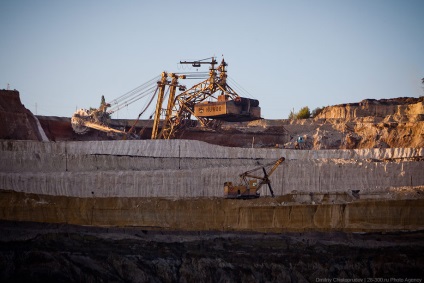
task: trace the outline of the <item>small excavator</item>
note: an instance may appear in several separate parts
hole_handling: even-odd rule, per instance
[[[263,184],[267,184],[270,191],[272,197],[274,197],[274,192],[273,192],[269,178],[277,168],[285,159],[284,157],[280,157],[277,161],[267,164],[261,166],[245,172],[239,175],[240,179],[240,183],[237,185],[233,185],[232,182],[224,182],[224,197],[231,199],[246,199],[259,198],[260,196],[259,191]],[[263,170],[263,177],[259,176],[254,172]]]

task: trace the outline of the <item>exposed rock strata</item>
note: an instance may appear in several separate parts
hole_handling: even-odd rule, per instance
[[[300,203],[296,194],[290,194],[282,197],[243,201],[218,198],[178,199],[148,198],[81,198],[39,195],[1,191],[0,206],[0,220],[28,221],[100,226],[133,226],[154,229],[192,231],[249,231],[281,233],[291,231],[341,231],[350,232],[415,231],[424,229],[424,203],[423,188],[417,188],[411,192],[421,196],[402,196],[395,194],[377,199],[356,199],[347,195],[341,196],[327,194],[307,197]]]
[[[52,143],[24,142],[15,142],[7,141],[0,143],[0,189],[12,190],[22,192],[80,197],[222,197],[224,181],[238,182],[238,175],[247,170],[275,160],[283,155],[286,159],[271,177],[275,195],[282,195],[296,191],[305,193],[346,192],[357,190],[364,192],[384,192],[391,187],[424,185],[422,149],[393,149],[305,151],[273,149],[249,149],[222,147],[195,141],[107,141]],[[268,190],[264,187],[261,192],[268,195]]]
[[[78,227],[67,225],[52,225],[28,223],[3,223],[0,238],[0,279],[5,282],[257,282],[317,282],[321,279],[330,278],[352,279],[373,278],[389,279],[398,278],[421,278],[424,266],[422,233],[370,234],[317,233],[295,233],[273,234],[245,233],[201,232],[192,233],[147,231],[143,229],[130,229]]]
[[[379,100],[371,99],[366,99],[358,103],[350,103],[325,107],[317,117],[319,119],[340,119],[351,120],[362,117],[377,117],[390,119],[394,122],[407,121],[415,122],[416,121],[422,121],[424,117],[424,97],[416,98],[404,97],[406,98],[384,99]]]

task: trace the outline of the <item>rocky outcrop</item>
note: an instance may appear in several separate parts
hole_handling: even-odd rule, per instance
[[[47,139],[35,116],[27,109],[21,103],[18,90],[0,90],[0,139],[23,140],[31,140],[46,141]]]
[[[325,107],[316,118],[319,119],[337,119],[352,120],[356,118],[369,117],[373,117],[386,118],[392,121],[403,122],[407,121],[414,122],[424,120],[424,97],[417,98],[405,97],[406,98],[384,99],[379,100],[371,99],[366,99],[358,103],[351,103]]]

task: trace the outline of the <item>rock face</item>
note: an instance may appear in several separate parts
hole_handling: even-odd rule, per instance
[[[420,216],[424,212],[422,202],[424,180],[422,159],[423,149],[306,150],[234,148],[218,146],[196,141],[171,140],[105,141],[44,143],[28,141],[4,141],[0,143],[0,190],[2,197],[0,208],[0,219],[27,221],[63,222],[83,225],[159,227],[163,229],[192,230],[227,230],[280,231],[309,229],[340,230],[352,231],[422,229],[424,225]],[[269,203],[261,203],[262,199],[251,201],[231,201],[223,199],[223,184],[227,181],[238,182],[238,175],[250,169],[275,160],[281,156],[287,158],[270,178],[276,199],[264,198]],[[264,196],[269,195],[268,187],[263,187],[260,192]],[[360,196],[352,195],[355,190],[360,190]],[[399,193],[405,189],[408,197]],[[379,202],[372,197],[378,196]]]
[[[374,100],[370,99],[364,100],[359,103],[353,103],[326,107],[313,121],[317,126],[315,130],[310,132],[304,131],[304,135],[309,137],[310,147],[317,149],[340,148],[379,148],[402,147],[424,147],[424,97],[419,98],[405,98]]]
[[[251,233],[233,233],[211,232],[181,233],[148,231],[135,228],[131,229],[78,227],[66,225],[19,224],[21,223],[0,223],[3,228],[0,238],[0,279],[4,282],[332,282],[319,280],[378,278],[390,280],[396,278],[420,279],[424,267],[423,233],[376,234],[308,233],[261,234]]]
[[[391,187],[424,185],[423,164],[423,149],[374,149],[352,150],[302,150],[235,148],[218,146],[196,141],[174,140],[147,140],[143,141],[105,141],[44,143],[25,141],[5,141],[0,143],[0,189],[39,194],[79,197],[172,197],[180,198],[191,197],[222,197],[224,181],[238,182],[239,174],[255,167],[272,162],[282,156],[286,158],[271,177],[274,191],[276,195],[288,194],[295,190],[302,193],[346,192],[353,190],[374,193],[384,192]],[[264,188],[261,193],[268,194],[268,190]]]
[[[405,98],[385,99],[378,100],[372,99],[366,99],[358,103],[351,103],[339,105],[325,107],[321,113],[316,117],[319,119],[337,119],[352,120],[356,118],[369,117],[376,117],[388,119],[399,122],[404,121],[408,121],[412,122],[419,121],[423,121],[424,117],[424,97],[417,98],[403,97]]]
[[[18,91],[14,90],[13,91],[7,90],[0,90],[0,139],[25,140],[36,140],[40,141],[45,140],[43,133],[40,132],[41,127],[39,128],[37,124],[38,123],[36,117],[27,109],[21,103]]]
[[[179,199],[122,197],[116,198],[81,198],[21,193],[2,191],[0,202],[0,219],[12,221],[29,221],[53,223],[64,223],[102,227],[143,227],[148,230],[153,229],[176,231],[248,231],[274,233],[315,231],[328,232],[340,231],[347,232],[380,232],[403,231],[419,231],[424,229],[424,220],[421,216],[424,212],[424,186],[417,188],[408,188],[409,193],[392,191],[380,195],[375,199],[376,195],[361,194],[359,199],[347,194],[302,194],[294,193],[279,197],[245,201],[216,198],[191,198]]]

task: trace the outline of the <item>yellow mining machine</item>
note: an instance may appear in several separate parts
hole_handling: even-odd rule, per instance
[[[180,75],[163,73],[162,78],[159,84],[160,88],[156,109],[153,129],[151,139],[169,139],[174,138],[188,127],[192,126],[192,117],[196,118],[200,127],[206,127],[214,129],[218,128],[223,121],[248,121],[260,119],[260,109],[258,100],[241,97],[227,84],[227,64],[223,58],[218,68],[216,59],[212,57],[196,61],[180,61],[180,64],[190,64],[194,67],[199,67],[203,64],[209,64],[210,66],[208,78],[186,90],[184,86],[179,86],[178,84],[178,78],[186,78],[195,74]],[[165,110],[165,118],[162,124],[161,131],[159,131],[159,119],[160,113],[159,109],[163,102],[164,86],[169,83],[170,88],[167,106]],[[177,86],[183,91],[175,97],[175,91]],[[172,78],[172,82],[167,82],[166,75]]]
[[[267,184],[270,191],[272,197],[274,197],[274,192],[273,192],[269,178],[277,168],[285,159],[283,156],[276,161],[253,169],[245,172],[239,175],[240,179],[240,183],[237,185],[233,185],[232,182],[224,182],[224,198],[247,199],[256,198],[260,197],[259,191],[263,184]],[[263,170],[263,176],[258,176],[257,172]]]
[[[71,121],[74,131],[79,134],[85,134],[90,128],[106,132],[124,135],[128,136],[134,130],[134,126],[127,132],[109,127],[105,117],[109,117],[114,112],[146,96],[150,93],[153,93],[145,108],[138,116],[137,121],[148,108],[157,95],[157,100],[154,113],[150,116],[153,120],[151,139],[169,139],[180,137],[184,130],[194,125],[206,128],[217,129],[223,121],[238,122],[262,119],[258,100],[239,96],[227,83],[227,64],[223,58],[219,66],[215,57],[194,61],[180,61],[181,65],[189,64],[197,68],[204,64],[211,65],[207,74],[203,72],[171,73],[163,72],[160,77],[155,78],[109,103],[102,103],[99,109],[93,109],[89,110],[81,109],[74,113]],[[190,88],[179,84],[178,79],[201,79],[207,75],[206,79],[194,85]],[[163,105],[168,95],[168,100],[165,108]],[[107,110],[108,106],[112,109]]]
[[[71,119],[71,124],[74,132],[81,135],[87,133],[90,129],[94,129],[105,132],[113,134],[121,134],[126,135],[125,131],[123,131],[109,127],[108,124],[110,120],[110,113],[106,112],[106,109],[111,105],[106,103],[105,103],[103,95],[102,100],[100,107],[97,109],[91,108],[90,110],[84,109],[80,109],[76,111],[73,115]]]

